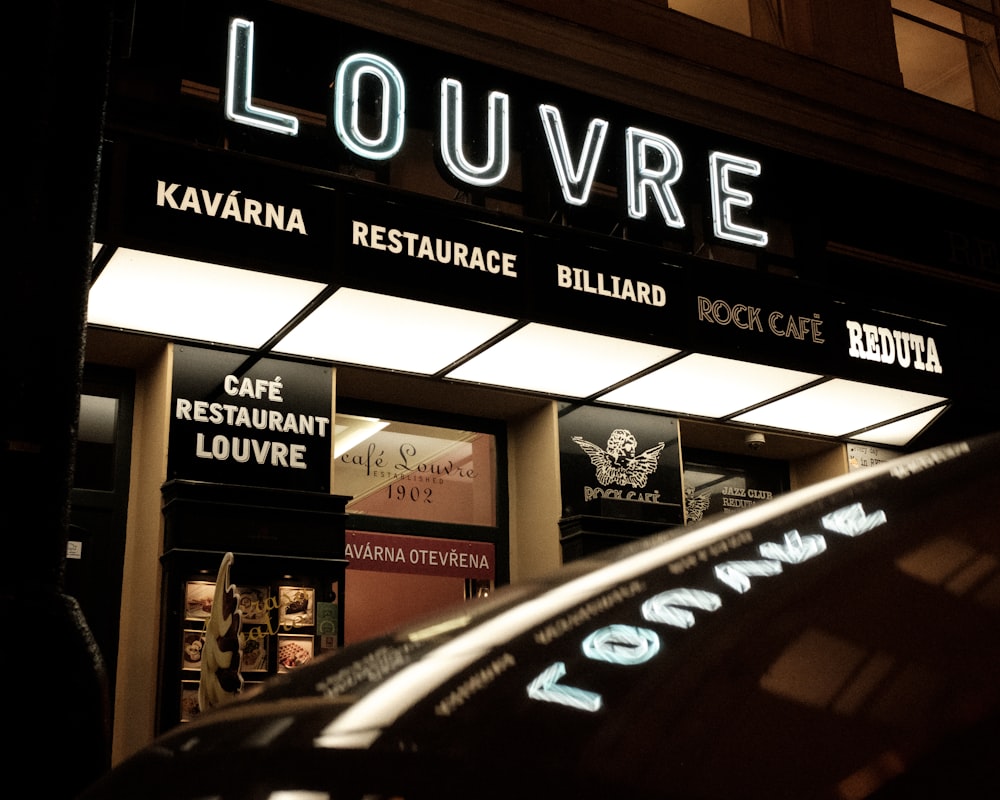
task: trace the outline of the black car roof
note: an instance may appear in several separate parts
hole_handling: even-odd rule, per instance
[[[162,788],[164,797],[267,797],[279,788],[309,789],[331,797],[510,796],[601,797],[861,797],[888,790],[953,739],[977,729],[976,745],[997,748],[996,719],[1000,694],[1000,437],[987,437],[901,458],[678,532],[666,532],[567,566],[547,579],[520,585],[314,662],[271,683],[257,695],[183,724],[124,767],[90,797],[117,797],[132,780]],[[175,779],[160,780],[181,771],[195,788]],[[971,773],[967,764],[952,781]]]

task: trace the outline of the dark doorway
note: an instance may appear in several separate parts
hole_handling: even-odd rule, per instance
[[[104,659],[113,698],[119,640],[119,625],[128,502],[134,394],[134,375],[128,370],[89,367],[85,369],[81,397],[80,420],[73,487],[71,493],[70,525],[65,574],[66,592],[78,600]]]

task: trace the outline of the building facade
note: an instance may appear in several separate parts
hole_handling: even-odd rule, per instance
[[[356,2],[138,3],[116,10],[111,42],[67,578],[113,668],[115,760],[187,717],[200,678],[183,645],[205,631],[221,556],[232,551],[234,583],[254,602],[256,667],[242,676],[249,684],[311,657],[416,614],[530,578],[612,543],[733,510],[892,454],[993,428],[995,309],[1000,286],[997,9],[995,2],[580,2]]]

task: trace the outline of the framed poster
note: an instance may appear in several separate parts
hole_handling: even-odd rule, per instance
[[[268,656],[270,636],[255,636],[251,637],[244,633],[240,633],[240,639],[242,651],[241,670],[245,672],[266,672],[268,668]]]
[[[215,587],[215,583],[207,581],[187,581],[185,585],[185,619],[198,620],[207,620],[211,614]]]
[[[302,635],[279,634],[277,638],[278,656],[278,665],[276,670],[280,673],[287,672],[305,664],[312,659],[314,652],[314,641],[312,636]]]
[[[268,619],[268,608],[267,603],[269,596],[268,588],[264,586],[241,586],[236,588],[239,599],[238,609],[241,615],[241,620],[244,625],[266,623]]]
[[[304,586],[280,586],[279,591],[279,627],[290,628],[308,627],[315,625],[315,590]]]
[[[180,722],[186,722],[190,721],[200,714],[199,695],[199,681],[182,681],[181,685],[180,704]]]
[[[189,629],[183,630],[183,639],[181,653],[181,668],[187,670],[200,670],[203,650],[205,641],[204,631]]]

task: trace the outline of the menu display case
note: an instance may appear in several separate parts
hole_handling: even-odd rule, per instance
[[[159,732],[196,717],[206,704],[199,694],[211,648],[220,646],[213,628],[213,613],[226,619],[224,629],[233,641],[220,647],[231,670],[227,691],[233,695],[249,691],[269,677],[292,670],[343,645],[343,611],[345,516],[346,496],[172,480],[164,486],[165,552],[161,559],[164,571],[157,726]]]

